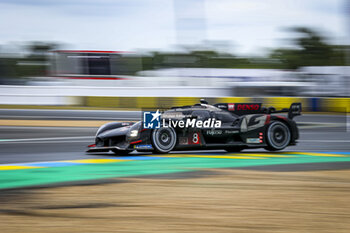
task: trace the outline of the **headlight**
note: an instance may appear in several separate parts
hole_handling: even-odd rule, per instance
[[[133,130],[129,131],[129,137],[137,137],[138,135],[138,130]]]

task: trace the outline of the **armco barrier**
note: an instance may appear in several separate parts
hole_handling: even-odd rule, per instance
[[[210,103],[231,102],[235,103],[242,102],[261,102],[265,107],[273,106],[277,109],[288,108],[292,102],[302,102],[304,111],[343,112],[350,112],[350,98],[334,98],[312,97],[227,97],[232,93],[230,87],[202,87],[192,86],[180,87],[176,86],[170,87],[98,87],[64,86],[20,86],[0,85],[0,105],[44,106],[80,106],[106,108],[137,109],[146,108],[168,108],[174,106],[192,105],[199,102],[200,98],[205,98]],[[178,95],[190,97],[181,97]]]
[[[199,102],[201,98],[199,97],[142,97],[138,96],[132,97],[95,96],[57,96],[37,95],[33,96],[19,95],[0,95],[0,104],[4,106],[16,105],[29,106],[54,106],[87,107],[108,108],[131,109],[147,109],[168,108],[176,106],[192,105]],[[276,109],[289,108],[292,102],[301,102],[303,107],[303,112],[350,112],[350,98],[331,98],[309,97],[262,97],[258,98],[242,97],[213,97],[205,98],[210,104],[219,103],[241,103],[258,102],[263,104],[266,107],[274,106]]]
[[[212,97],[208,98],[204,98],[210,103],[238,103],[261,102],[265,107],[274,106],[276,109],[289,108],[292,102],[301,102],[303,106],[303,111],[312,111],[335,112],[350,112],[350,98],[320,98],[298,97],[263,97],[259,98],[241,97],[219,97],[215,98]],[[75,102],[78,102],[84,103],[84,106],[90,107],[123,108],[127,109],[158,108],[169,108],[173,106],[177,106],[192,105],[199,102],[200,98],[198,97],[112,97],[91,96],[85,97],[85,101],[81,100]],[[78,98],[84,98],[83,96]]]
[[[319,100],[321,100],[320,107],[321,111],[338,112],[350,112],[350,98],[326,98],[322,99]]]

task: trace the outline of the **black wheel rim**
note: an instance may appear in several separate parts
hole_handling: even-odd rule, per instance
[[[286,137],[286,133],[282,127],[275,127],[273,134],[273,137],[276,142],[279,143],[279,144],[284,142]]]
[[[159,134],[158,139],[161,145],[162,144],[164,146],[168,146],[171,142],[171,136],[169,132],[164,130],[162,131],[158,134],[158,136]]]
[[[290,139],[290,132],[287,126],[284,124],[278,122],[272,124],[269,129],[268,134],[269,143],[276,149],[282,149],[286,147],[289,143]]]
[[[176,134],[173,128],[164,128],[157,129],[153,131],[153,141],[154,145],[159,151],[164,152],[168,152],[171,150],[172,150],[176,143]]]

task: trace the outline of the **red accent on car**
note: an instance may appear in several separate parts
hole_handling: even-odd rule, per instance
[[[140,132],[146,131],[147,129],[145,127],[143,130],[142,128]]]
[[[231,103],[229,103],[228,106],[228,110],[231,111],[235,111],[235,104]]]
[[[269,115],[267,115],[265,123],[265,125],[270,123],[270,120],[271,116]]]
[[[275,116],[280,119],[286,120],[286,117],[282,116]]]
[[[255,110],[255,111],[259,110],[260,106],[259,104],[236,104],[236,110]]]
[[[90,148],[91,147],[96,147],[96,144],[92,144],[87,146]]]
[[[130,144],[135,144],[143,142],[141,141],[143,140],[140,140],[136,141],[130,142]]]

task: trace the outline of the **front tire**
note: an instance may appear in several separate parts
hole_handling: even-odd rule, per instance
[[[291,138],[291,133],[289,128],[285,123],[278,121],[273,121],[268,127],[266,135],[266,139],[267,145],[266,149],[270,151],[273,151],[282,150],[290,144]]]
[[[154,148],[157,153],[167,153],[169,152],[175,147],[177,139],[176,137],[176,133],[174,129],[170,127],[161,127],[161,128],[153,130],[151,137],[152,144]]]

